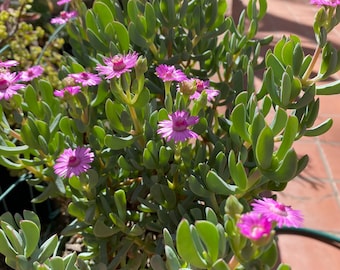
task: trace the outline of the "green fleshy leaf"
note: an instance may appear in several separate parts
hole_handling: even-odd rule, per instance
[[[126,216],[127,207],[126,204],[127,204],[125,192],[124,190],[120,189],[115,192],[113,196],[114,198],[115,205],[118,211],[118,214],[120,218],[123,222],[125,222]]]
[[[40,238],[40,230],[38,226],[32,221],[28,220],[21,220],[20,225],[25,241],[24,253],[23,255],[27,258],[29,258],[33,253],[38,246],[38,245]]]
[[[209,190],[216,193],[217,194],[225,195],[227,196],[233,194],[235,194],[238,189],[239,188],[235,185],[228,184],[227,182],[220,177],[217,173],[213,171],[209,171],[207,174],[206,179],[206,183],[208,190]]]
[[[56,234],[54,234],[42,244],[40,248],[40,252],[38,256],[37,261],[42,264],[52,255],[56,248],[58,244],[58,238]]]
[[[272,130],[267,126],[260,132],[257,141],[255,148],[255,151],[256,159],[258,163],[259,167],[260,167],[265,170],[270,168],[272,164],[272,158],[274,150],[274,138]]]
[[[114,21],[114,17],[109,7],[104,3],[99,1],[95,1],[93,5],[93,11],[98,15],[98,19],[101,24],[103,30],[106,26],[113,21]]]
[[[232,125],[237,133],[241,136],[242,139],[248,142],[250,142],[250,137],[248,132],[246,114],[246,109],[244,105],[245,104],[239,103],[233,110],[231,116]]]
[[[111,228],[105,224],[103,218],[99,218],[95,223],[93,228],[93,232],[94,236],[98,237],[99,238],[105,238],[110,237],[116,233],[118,231]]]
[[[200,238],[203,242],[209,256],[209,258],[211,262],[215,262],[218,258],[219,236],[218,230],[214,224],[208,221],[204,220],[200,220],[196,222],[195,221],[195,226],[199,235]]]
[[[286,153],[291,147],[296,138],[297,132],[298,134],[299,122],[296,116],[289,116],[286,127],[284,132],[282,141],[280,146],[275,155],[275,156],[278,160],[282,160],[283,156],[287,154]]]
[[[325,133],[331,128],[333,124],[333,120],[330,118],[328,119],[317,126],[306,130],[304,134],[305,136],[309,136],[312,137],[321,135]]]
[[[189,222],[187,220],[183,219],[179,224],[177,228],[176,237],[176,244],[179,255],[186,261],[196,267],[206,269],[207,265],[206,261],[203,258],[199,253],[197,249],[197,246],[195,246],[191,233]]]

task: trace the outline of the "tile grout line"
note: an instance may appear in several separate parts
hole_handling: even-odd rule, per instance
[[[335,183],[332,171],[327,160],[327,156],[326,156],[319,138],[318,136],[315,141],[315,142],[320,153],[321,158],[326,170],[326,172],[329,178],[331,186],[333,190],[333,193],[337,202],[337,204],[340,210],[340,194]]]

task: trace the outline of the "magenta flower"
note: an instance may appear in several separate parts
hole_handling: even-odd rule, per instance
[[[5,61],[0,61],[0,68],[6,68],[6,69],[11,67],[16,66],[20,63],[19,62],[15,60],[9,60]]]
[[[97,85],[101,82],[101,78],[98,75],[87,72],[80,72],[82,73],[77,73],[69,74],[68,77],[73,78],[76,83],[79,83],[83,85],[81,86],[92,86]]]
[[[197,134],[188,128],[193,125],[199,122],[199,117],[195,116],[189,116],[189,113],[185,111],[177,111],[169,115],[170,120],[164,120],[159,123],[159,127],[160,127],[157,131],[163,138],[167,138],[167,141],[170,141],[172,139],[176,142],[180,141],[184,141],[190,138],[197,138],[198,136]]]
[[[71,0],[59,0],[58,2],[57,0],[57,5],[61,6],[61,5],[71,2]]]
[[[164,64],[160,64],[156,69],[156,74],[159,78],[163,80],[163,82],[170,81],[175,81],[179,82],[183,81],[187,79],[187,77],[183,72],[183,71],[176,69],[175,66],[169,66]]]
[[[240,229],[240,233],[246,237],[254,241],[256,241],[262,238],[267,238],[270,234],[272,229],[272,225],[271,222],[260,214],[255,212],[250,212],[242,215],[237,223],[238,228]]]
[[[203,81],[199,79],[193,79],[196,81],[196,85],[197,89],[194,94],[190,96],[190,99],[194,99],[195,100],[199,99],[203,91],[207,94],[207,99],[208,101],[212,101],[216,96],[218,96],[220,91],[215,89],[209,88],[209,81]]]
[[[262,200],[255,199],[253,203],[251,203],[254,212],[261,214],[270,221],[276,222],[278,227],[286,226],[293,227],[301,227],[303,220],[302,214],[298,210],[294,210],[289,206],[280,203],[271,198],[262,198]]]
[[[33,79],[38,77],[42,74],[44,70],[43,69],[40,65],[36,65],[38,66],[33,66],[29,68],[25,71],[23,71],[19,73],[20,77],[20,80],[27,82],[33,80]]]
[[[326,6],[337,7],[335,6],[340,5],[340,0],[311,0],[310,3],[315,5],[322,6],[320,5]]]
[[[52,24],[64,24],[71,19],[77,16],[78,15],[76,11],[72,11],[68,12],[66,11],[61,11],[58,17],[52,18],[50,22]]]
[[[81,88],[80,86],[68,86],[60,90],[55,90],[54,93],[55,96],[63,98],[65,94],[65,92],[67,92],[71,95],[75,95],[80,92]]]
[[[0,75],[0,100],[3,99],[8,100],[19,90],[25,87],[25,85],[23,84],[17,83],[20,77],[19,75],[15,73],[5,72],[1,72]]]
[[[90,148],[84,147],[78,147],[75,149],[69,148],[64,150],[64,151],[59,157],[56,161],[54,167],[54,171],[58,176],[63,177],[69,178],[73,176],[78,176],[82,173],[87,171],[90,167],[90,163],[94,160],[94,154],[90,150]]]
[[[138,54],[135,52],[124,55],[116,55],[112,57],[108,57],[103,59],[105,65],[98,64],[96,68],[99,72],[99,75],[106,75],[105,79],[110,79],[114,77],[119,78],[123,73],[130,72],[132,67],[133,68],[137,64]]]

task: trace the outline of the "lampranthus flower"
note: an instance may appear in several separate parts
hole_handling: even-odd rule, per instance
[[[69,12],[65,11],[61,11],[58,17],[52,18],[50,22],[52,24],[63,24],[67,23],[70,19],[77,17],[78,13],[75,11],[71,11]]]
[[[84,147],[78,147],[75,149],[69,148],[64,150],[64,151],[59,157],[56,161],[54,168],[54,172],[59,176],[65,178],[69,178],[73,176],[78,176],[82,173],[87,171],[91,167],[90,164],[94,159],[94,153],[91,152],[90,148]]]
[[[107,57],[103,59],[103,61],[105,65],[98,64],[96,68],[97,71],[99,71],[99,75],[106,75],[105,79],[110,79],[114,77],[119,78],[122,74],[127,72],[131,72],[131,68],[135,67],[137,62],[138,56],[139,55],[135,52],[124,55],[116,55],[112,57]]]
[[[19,90],[25,87],[25,85],[23,84],[17,83],[20,77],[19,75],[15,73],[5,72],[0,72],[0,100],[3,99],[8,100]]]
[[[26,71],[22,71],[18,74],[20,75],[20,80],[27,82],[33,80],[33,79],[38,77],[41,76],[44,70],[43,69],[40,65],[36,65],[29,68]]]
[[[159,123],[159,128],[156,132],[168,141],[173,139],[175,143],[180,141],[184,141],[190,138],[196,138],[199,136],[195,132],[189,129],[189,127],[198,123],[200,117],[194,116],[189,116],[189,113],[185,111],[177,111],[169,115],[169,120],[164,120]]]
[[[5,61],[0,61],[0,68],[4,68],[6,69],[10,68],[14,66],[16,66],[20,63],[18,61],[14,60],[7,60]]]
[[[270,236],[272,230],[272,226],[271,222],[260,214],[258,213],[253,212],[249,212],[242,215],[237,223],[237,227],[240,229],[240,233],[246,237],[254,241],[258,241],[262,238],[266,238]]]
[[[280,203],[271,198],[263,198],[261,199],[255,199],[251,206],[253,207],[253,211],[263,215],[267,219],[272,222],[276,222],[277,225],[280,229],[282,226],[295,227],[301,227],[303,220],[302,214],[298,210],[294,210],[289,206]]]
[[[340,0],[311,0],[310,3],[315,5],[322,6],[328,6],[335,7],[339,5],[340,5]]]
[[[215,89],[209,88],[209,81],[203,81],[199,79],[195,79],[196,83],[197,90],[190,96],[190,99],[195,99],[193,100],[199,99],[202,94],[203,90],[207,95],[207,99],[208,101],[212,101],[215,97],[219,95],[220,91]]]
[[[170,81],[175,81],[179,82],[183,81],[187,79],[187,77],[184,73],[184,72],[178,69],[177,70],[175,66],[164,65],[166,64],[162,64],[157,67],[156,68],[156,74],[159,78],[163,80],[163,82]]]
[[[83,84],[81,85],[83,86],[92,86],[97,85],[101,82],[101,78],[98,75],[87,72],[79,72],[81,73],[77,73],[69,74],[68,77],[72,78],[77,83]]]
[[[71,0],[59,0],[58,2],[57,0],[57,5],[59,5],[60,6],[65,4],[71,2]]]
[[[55,90],[54,93],[55,96],[63,98],[65,96],[65,92],[67,92],[71,95],[75,95],[80,92],[81,88],[80,86],[68,86],[64,88],[59,90]]]

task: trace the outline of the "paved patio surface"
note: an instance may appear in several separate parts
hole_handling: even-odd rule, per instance
[[[320,113],[317,123],[330,118],[334,119],[333,126],[329,132],[321,136],[313,138],[303,138],[294,144],[296,151],[301,155],[308,154],[310,158],[309,165],[301,175],[290,182],[284,192],[278,193],[278,200],[293,207],[301,210],[305,218],[304,227],[323,231],[340,236],[340,108],[340,95],[335,96],[320,96]],[[313,54],[316,45],[312,28],[314,15],[319,8],[309,4],[309,0],[268,0],[268,13],[265,17],[260,27],[259,37],[274,35],[274,41],[280,40],[283,35],[289,36],[291,34],[298,35],[301,39],[302,45],[308,54]],[[340,249],[306,237],[291,235],[279,235],[279,244],[281,261],[290,264],[293,270],[312,270],[320,269],[335,270],[340,269]],[[329,37],[334,46],[340,49],[340,26],[337,26]],[[340,80],[340,71],[332,77]],[[248,2],[239,0],[239,4]],[[234,13],[240,10],[234,7]]]

